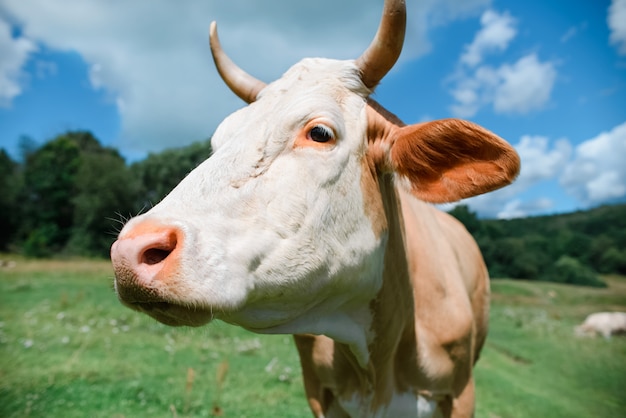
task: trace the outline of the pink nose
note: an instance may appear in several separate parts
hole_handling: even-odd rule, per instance
[[[159,302],[163,301],[162,293],[169,279],[175,275],[179,265],[179,255],[182,244],[183,234],[181,230],[174,227],[155,225],[148,222],[144,222],[127,231],[112,245],[111,256],[116,278],[116,289],[121,300],[130,304]]]

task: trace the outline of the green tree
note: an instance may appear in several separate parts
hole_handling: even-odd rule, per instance
[[[26,220],[24,227],[25,240],[24,249],[28,256],[47,256],[62,249],[69,238],[70,231],[73,221],[73,206],[71,201],[75,191],[75,180],[79,165],[80,148],[70,133],[58,137],[44,145],[36,151],[28,155],[25,162],[24,175],[24,186],[25,198],[24,205]]]
[[[182,148],[165,150],[160,153],[149,154],[147,158],[132,165],[131,168],[132,172],[140,181],[141,185],[139,210],[153,205],[157,203],[166,195],[191,171],[211,155],[211,148],[210,141],[198,142]]]
[[[475,236],[480,231],[481,227],[481,223],[478,218],[475,212],[473,212],[470,210],[468,205],[456,205],[452,210],[448,212],[450,214],[460,221],[471,234]]]
[[[626,275],[626,249],[621,249],[621,250],[616,247],[610,247],[601,255],[599,266],[600,266],[599,271],[602,273],[616,273]]]
[[[597,272],[605,274],[613,273],[624,274],[626,253],[626,204],[599,207],[591,210],[567,214],[507,220],[479,220],[480,226],[475,237],[480,247],[492,277],[504,277],[559,281],[573,280],[580,284],[587,283],[596,286]],[[564,273],[572,266],[571,260],[575,261],[581,269],[577,278],[573,274],[568,276]],[[560,260],[563,268],[558,273],[555,260]]]
[[[605,254],[612,248],[616,247],[616,243],[608,234],[604,233],[593,238],[590,246],[589,253],[587,257],[591,265],[598,271],[602,273],[611,273],[610,266],[605,265]]]
[[[569,237],[566,243],[564,251],[567,254],[577,259],[586,261],[588,258],[592,240],[590,236],[580,232],[573,232]]]
[[[87,255],[103,255],[107,253],[113,236],[116,213],[132,213],[137,196],[138,183],[132,176],[123,159],[116,150],[103,147],[90,132],[78,131],[59,135],[39,148],[26,154],[24,171],[25,181],[24,186],[26,222],[23,231],[24,244],[23,249],[26,254],[32,256],[48,256],[62,251]]]
[[[25,135],[21,135],[18,141],[18,146],[20,158],[21,158],[20,162],[25,162],[28,158],[38,150],[40,146],[32,137]]]
[[[6,251],[14,239],[19,227],[20,219],[22,219],[20,212],[21,207],[18,201],[22,183],[21,173],[17,162],[13,161],[4,149],[0,149],[0,215],[0,250]]]
[[[565,254],[556,261],[550,270],[546,272],[546,277],[541,278],[545,280],[569,284],[599,287],[606,287],[605,283],[601,281],[593,271],[578,260]]]
[[[68,253],[92,256],[107,256],[111,245],[115,238],[117,228],[119,230],[120,217],[133,211],[139,188],[139,181],[133,177],[123,158],[115,152],[104,149],[94,149],[81,156],[75,187],[75,194],[72,200],[74,208],[74,216],[71,237],[67,245]]]

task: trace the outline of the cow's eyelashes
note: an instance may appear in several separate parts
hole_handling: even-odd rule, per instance
[[[331,141],[335,139],[334,132],[328,127],[322,124],[313,126],[308,132],[307,137],[311,140],[320,143],[326,143]]]
[[[329,150],[333,149],[337,141],[337,135],[335,130],[330,126],[334,126],[322,118],[318,118],[315,120],[311,120],[299,131],[297,136],[294,141],[293,148],[311,148],[319,150]]]

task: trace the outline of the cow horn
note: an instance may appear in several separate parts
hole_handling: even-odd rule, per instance
[[[217,31],[217,23],[213,21],[210,27],[210,46],[213,58],[217,69],[221,77],[231,90],[239,97],[247,103],[251,103],[255,101],[259,92],[267,85],[265,83],[253,77],[244,71],[233,62],[223,51],[220,43]]]
[[[385,75],[393,66],[400,55],[404,40],[406,25],[406,9],[405,0],[385,0],[383,12],[380,24],[374,39],[366,51],[355,61],[360,70],[363,83],[369,88],[374,88]]]

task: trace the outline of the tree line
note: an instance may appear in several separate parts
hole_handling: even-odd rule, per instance
[[[522,218],[507,220],[481,220],[465,205],[456,206],[450,213],[462,222],[475,238],[482,252],[492,277],[536,280],[595,286],[606,286],[598,275],[605,274],[617,274],[626,275],[626,204],[597,207],[590,210],[565,214]]]
[[[0,150],[0,251],[20,252],[29,257],[47,257],[63,255],[75,255],[95,257],[107,256],[111,245],[125,220],[147,209],[162,199],[186,174],[211,155],[210,140],[198,142],[187,147],[150,154],[143,160],[128,165],[116,149],[103,146],[90,132],[74,131],[62,134],[40,146],[28,141],[21,142],[21,161],[14,161],[4,149]]]
[[[14,161],[4,149],[0,151],[0,251],[18,252],[31,257],[70,256],[106,257],[118,231],[126,219],[148,209],[162,199],[182,178],[211,154],[210,140],[200,141],[186,147],[149,154],[145,159],[128,165],[116,149],[104,146],[88,131],[72,131],[60,135],[41,145],[26,140],[21,142],[21,161]],[[449,212],[462,222],[478,242],[492,277],[501,277],[603,286],[599,274],[626,274],[626,205],[605,206],[588,211],[562,215],[506,220],[482,220],[466,206],[460,205]]]

